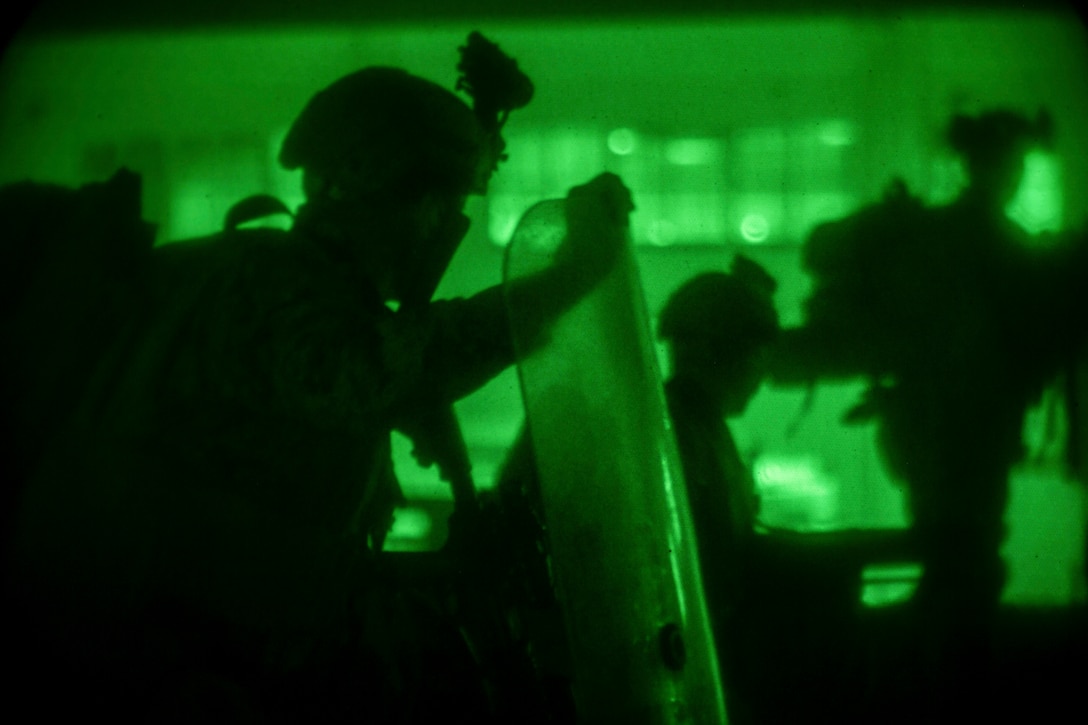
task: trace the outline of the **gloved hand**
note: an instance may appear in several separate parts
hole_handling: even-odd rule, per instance
[[[596,283],[612,269],[625,246],[629,227],[629,215],[635,208],[630,191],[615,174],[602,173],[587,183],[574,187],[569,191],[565,201],[567,233],[556,262],[568,267],[589,281]]]

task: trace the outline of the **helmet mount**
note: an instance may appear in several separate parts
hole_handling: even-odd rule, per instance
[[[337,201],[391,194],[407,198],[435,192],[463,195],[485,193],[490,176],[505,157],[501,130],[511,111],[527,104],[533,95],[533,84],[512,59],[478,32],[472,32],[460,50],[459,77],[453,92],[398,68],[370,66],[342,78],[315,95],[292,125],[280,151],[280,164],[289,170],[301,168],[310,179],[305,192]],[[471,108],[454,91],[464,91],[473,100]]]
[[[532,99],[534,87],[530,79],[519,69],[516,61],[502,52],[498,45],[488,40],[478,31],[473,31],[468,37],[466,45],[459,48],[461,59],[456,69],[461,73],[454,90],[463,91],[473,99],[473,111],[487,139],[488,161],[481,173],[488,178],[507,157],[501,131],[512,111],[526,106]],[[486,177],[482,185],[486,191]]]

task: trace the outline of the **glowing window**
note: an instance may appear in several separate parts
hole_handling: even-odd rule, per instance
[[[922,565],[915,563],[901,563],[897,564],[876,564],[865,567],[862,573],[862,582],[861,601],[863,605],[874,608],[887,606],[907,601],[913,596],[923,571]]]
[[[769,241],[776,241],[782,237],[786,219],[785,197],[779,193],[740,193],[731,196],[727,202],[727,215],[730,222],[732,234],[738,239],[746,243],[763,243]]]
[[[170,149],[173,159],[177,162],[176,171],[169,180],[171,191],[167,216],[160,239],[164,241],[175,241],[215,233],[222,229],[226,213],[231,206],[245,197],[264,191],[269,169],[266,146],[248,139],[229,137],[186,141],[177,144]]]
[[[395,511],[393,525],[386,539],[385,549],[392,551],[417,551],[426,550],[428,539],[433,527],[433,522],[429,513],[423,509],[415,508],[400,508]]]
[[[665,158],[670,163],[681,166],[709,165],[720,162],[723,152],[723,144],[720,139],[700,138],[684,138],[669,141],[665,146]]]
[[[769,234],[770,225],[767,219],[764,215],[757,213],[750,213],[741,220],[740,228],[741,234],[747,242],[760,243],[766,241]]]
[[[753,466],[753,474],[760,499],[759,521],[766,526],[803,531],[817,531],[834,529],[839,520],[838,483],[825,473],[817,459],[807,456],[764,455],[759,457]]]
[[[618,155],[629,155],[635,150],[637,143],[637,137],[634,131],[628,128],[619,128],[612,131],[608,136],[607,144],[610,151]]]
[[[559,127],[509,130],[507,139],[510,158],[493,179],[488,199],[490,240],[499,245],[507,244],[520,216],[537,201],[564,196],[569,188],[607,170],[619,174],[634,193],[636,206],[631,229],[634,243],[658,246],[739,243],[800,243],[809,229],[821,221],[848,213],[854,207],[854,198],[843,189],[843,152],[854,143],[854,124],[842,118],[771,127],[743,129],[714,136],[661,136],[630,127]]]
[[[821,144],[836,147],[854,145],[856,138],[856,132],[854,124],[844,119],[832,119],[817,124],[816,135]]]
[[[1063,206],[1062,183],[1060,169],[1057,158],[1051,154],[1040,151],[1035,151],[1028,154],[1025,159],[1024,175],[1016,195],[1006,210],[1007,215],[1030,233],[1053,232],[1060,230],[1062,225]]]

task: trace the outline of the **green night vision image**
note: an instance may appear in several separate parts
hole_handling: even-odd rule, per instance
[[[4,468],[5,581],[14,619],[6,702],[50,716],[189,722],[399,722],[653,723],[930,722],[959,716],[1048,720],[1082,711],[1088,644],[1088,27],[1072,6],[810,3],[528,3],[251,3],[86,4],[45,0],[17,17],[0,61],[0,205],[4,236],[4,406],[12,453]]]

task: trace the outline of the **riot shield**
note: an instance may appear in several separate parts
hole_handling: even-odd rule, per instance
[[[604,281],[551,329],[546,343],[529,347],[524,321],[532,317],[532,310],[517,309],[517,295],[508,295],[510,319],[519,353],[519,373],[538,476],[557,594],[563,609],[570,644],[574,695],[580,722],[677,723],[724,723],[724,700],[699,572],[694,533],[675,442],[670,429],[637,269],[629,245],[617,266]],[[563,201],[540,202],[524,215],[507,250],[505,276],[507,288],[548,266],[565,234]]]

